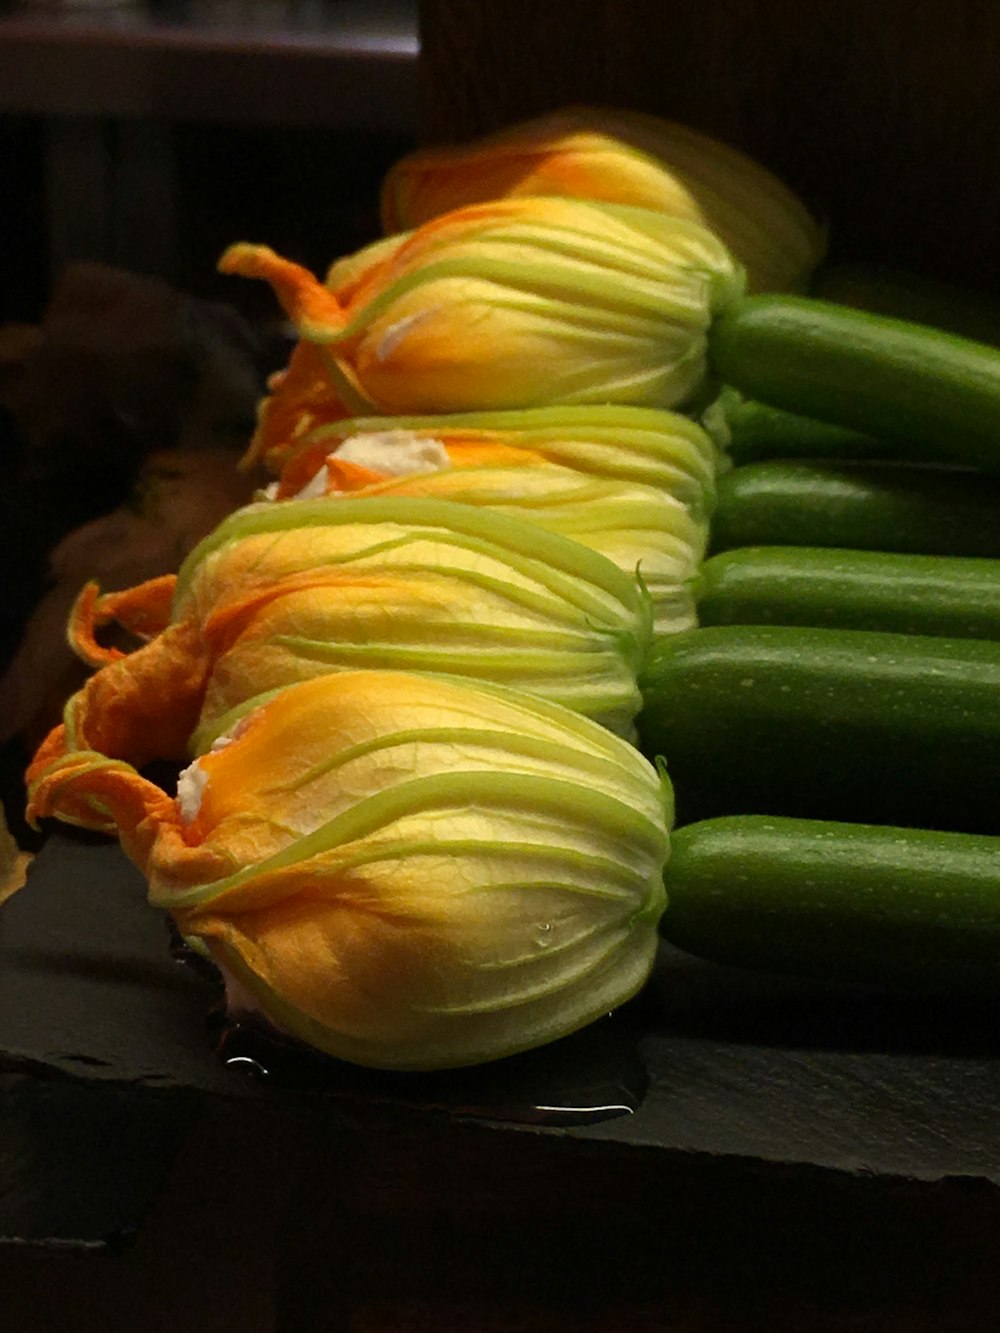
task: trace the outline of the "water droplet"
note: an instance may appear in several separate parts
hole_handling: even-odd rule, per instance
[[[248,1074],[254,1077],[266,1078],[270,1077],[268,1069],[252,1056],[235,1054],[222,1057],[225,1064],[230,1067],[237,1066],[242,1066]]]
[[[278,1088],[344,1103],[378,1103],[446,1113],[455,1117],[507,1123],[571,1127],[595,1123],[636,1113],[648,1087],[648,1074],[638,1055],[636,1032],[627,1015],[619,1011],[576,1034],[532,1051],[475,1067],[428,1074],[403,1074],[367,1069],[338,1060],[283,1036],[253,1018],[237,1020],[216,1010],[213,1021],[216,1056],[228,1067]]]

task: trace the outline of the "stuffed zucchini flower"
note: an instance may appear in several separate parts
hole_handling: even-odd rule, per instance
[[[425,148],[405,156],[391,167],[383,182],[381,204],[384,231],[391,233],[418,226],[437,216],[484,200],[525,196],[561,196],[639,206],[702,223],[718,235],[746,269],[751,291],[801,288],[825,252],[824,234],[801,200],[768,170],[745,154],[698,131],[652,115],[631,111],[577,107],[564,109],[461,145]]]
[[[278,498],[289,498],[315,479],[320,468],[335,453],[338,467],[358,460],[357,441],[363,437],[366,461],[370,461],[373,444],[378,446],[378,461],[370,470],[390,475],[452,467],[513,466],[542,461],[564,466],[595,478],[639,484],[662,490],[701,515],[712,510],[717,473],[728,466],[728,458],[707,430],[679,412],[626,405],[581,405],[492,412],[343,418],[304,433],[298,443],[273,456],[272,464],[279,477]]]
[[[419,1070],[474,1064],[528,1049],[577,1030],[634,995],[647,979],[655,954],[672,812],[669,783],[634,748],[585,718],[517,691],[446,678],[377,671],[349,671],[292,686],[219,720],[208,747],[181,776],[176,800],[125,764],[92,754],[69,754],[32,779],[30,817],[75,817],[98,803],[118,829],[123,846],[148,879],[150,904],[171,914],[183,935],[213,958],[224,974],[231,1008],[256,1011],[279,1030],[334,1056],[373,1067]]]
[[[517,198],[473,205],[438,217],[390,242],[378,242],[348,267],[336,266],[325,282],[264,246],[241,243],[228,248],[220,261],[221,272],[269,280],[301,339],[323,350],[332,398],[354,412],[421,413],[522,408],[555,404],[622,403],[668,408],[692,401],[706,382],[706,333],[714,316],[744,292],[743,272],[719,238],[698,223],[645,209],[564,199]]]
[[[81,594],[70,625],[71,643],[97,671],[66,704],[63,724],[50,734],[35,759],[40,768],[73,751],[95,752],[139,766],[156,759],[183,759],[193,733],[249,698],[313,677],[359,667],[435,671],[517,686],[566,706],[631,739],[641,698],[636,681],[651,639],[649,596],[634,577],[580,542],[508,514],[449,501],[419,498],[371,497],[256,504],[232,514],[190,554],[178,574],[103,597],[92,585]],[[148,640],[130,654],[101,648],[99,630],[113,620]]]
[[[627,576],[638,575],[650,597],[654,634],[670,633],[696,624],[693,583],[706,548],[708,532],[708,499],[703,492],[694,492],[691,505],[652,485],[591,475],[525,450],[499,448],[467,450],[463,466],[453,466],[443,443],[410,431],[361,431],[339,442],[296,492],[299,499],[324,494],[330,498],[420,497],[451,500],[530,520],[549,531],[559,532],[610,558]],[[281,500],[286,487],[296,485],[305,469],[289,466],[274,496]]]

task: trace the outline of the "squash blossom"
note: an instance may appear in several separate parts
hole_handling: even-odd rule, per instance
[[[209,746],[181,776],[176,800],[127,765],[95,754],[69,754],[33,778],[29,816],[73,818],[98,803],[117,827],[124,848],[148,879],[150,904],[170,914],[186,939],[213,958],[224,975],[230,1009],[257,1012],[278,1030],[331,1055],[372,1067],[423,1070],[480,1063],[534,1047],[577,1030],[633,996],[647,979],[655,955],[672,810],[669,783],[634,748],[590,721],[518,691],[426,675],[377,671],[349,671],[292,686],[219,719]]]
[[[448,464],[455,467],[520,465],[537,460],[566,466],[593,478],[645,485],[662,490],[700,514],[712,509],[717,472],[729,466],[728,457],[710,432],[686,416],[673,411],[622,405],[554,406],[522,410],[444,414],[343,418],[304,433],[298,443],[273,455],[272,466],[281,479],[277,494],[284,499],[306,487],[332,453],[340,455],[339,469],[351,458],[356,437],[379,437],[382,472],[429,470]]]
[[[106,597],[90,584],[79,597],[70,624],[70,643],[97,671],[66,704],[63,724],[53,730],[34,758],[36,771],[74,751],[96,752],[140,767],[154,759],[183,759],[193,733],[246,699],[312,677],[359,667],[445,672],[516,686],[560,703],[631,739],[641,699],[636,681],[650,642],[650,599],[635,578],[580,542],[508,514],[440,499],[376,497],[253,504],[231,515],[190,554],[175,579],[169,576]],[[149,640],[130,654],[100,646],[98,631],[113,620]],[[104,826],[98,810],[92,827]]]
[[[274,492],[277,499],[326,495],[331,498],[415,497],[447,499],[515,515],[572,538],[608,557],[626,574],[640,578],[651,599],[654,635],[673,632],[696,624],[693,584],[706,547],[711,494],[689,474],[676,487],[691,498],[686,503],[664,489],[634,481],[591,475],[528,450],[502,444],[470,446],[453,427],[443,431],[448,444],[426,433],[394,428],[384,430],[362,428],[342,439],[327,431],[316,433],[331,451],[325,456],[308,447],[291,460]]]
[[[700,132],[668,120],[632,111],[576,107],[564,109],[461,145],[420,149],[395,162],[384,178],[381,195],[382,226],[388,234],[419,226],[436,216],[485,200],[525,196],[558,196],[633,205],[702,223],[718,235],[745,268],[750,291],[801,289],[825,252],[825,234],[799,198],[768,170],[747,155]]]
[[[715,235],[700,224],[645,209],[564,199],[517,198],[469,206],[438,217],[357,259],[345,278],[343,266],[325,283],[264,246],[239,243],[221,257],[220,271],[269,280],[301,339],[323,350],[333,400],[356,413],[403,414],[527,408],[558,404],[621,403],[670,408],[694,400],[707,381],[706,334],[713,317],[744,292],[743,271]]]

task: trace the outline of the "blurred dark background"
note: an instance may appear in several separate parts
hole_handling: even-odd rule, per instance
[[[64,643],[65,618],[79,585],[93,575],[109,590],[176,568],[186,551],[230,509],[250,498],[255,480],[237,471],[267,375],[287,359],[288,334],[268,286],[217,275],[217,258],[234,240],[260,241],[317,271],[378,236],[378,191],[383,172],[416,140],[417,20],[415,3],[333,0],[328,4],[254,0],[232,3],[7,4],[0,9],[0,460],[0,556],[6,590],[0,606],[0,796],[22,845],[36,842],[21,821],[23,764],[81,676]]]

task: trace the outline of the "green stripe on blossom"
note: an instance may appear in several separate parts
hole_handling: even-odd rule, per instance
[[[505,813],[518,809],[556,811],[572,821],[580,821],[603,837],[610,836],[655,847],[667,838],[666,831],[624,801],[567,779],[518,774],[462,771],[414,778],[361,799],[358,803],[276,853],[214,883],[159,894],[151,889],[150,903],[172,910],[215,904],[259,876],[279,871],[338,847],[372,835],[390,823],[415,812],[457,804],[464,808],[479,799],[486,814],[494,807]]]
[[[610,560],[558,534],[547,531],[528,521],[448,500],[418,497],[366,497],[362,499],[343,497],[334,506],[326,498],[252,504],[232,513],[193,550],[180,568],[174,605],[182,598],[200,563],[211,553],[245,537],[294,530],[302,527],[390,523],[457,533],[508,549],[516,559],[518,551],[526,550],[544,564],[591,583],[628,604],[635,594],[630,580]]]

